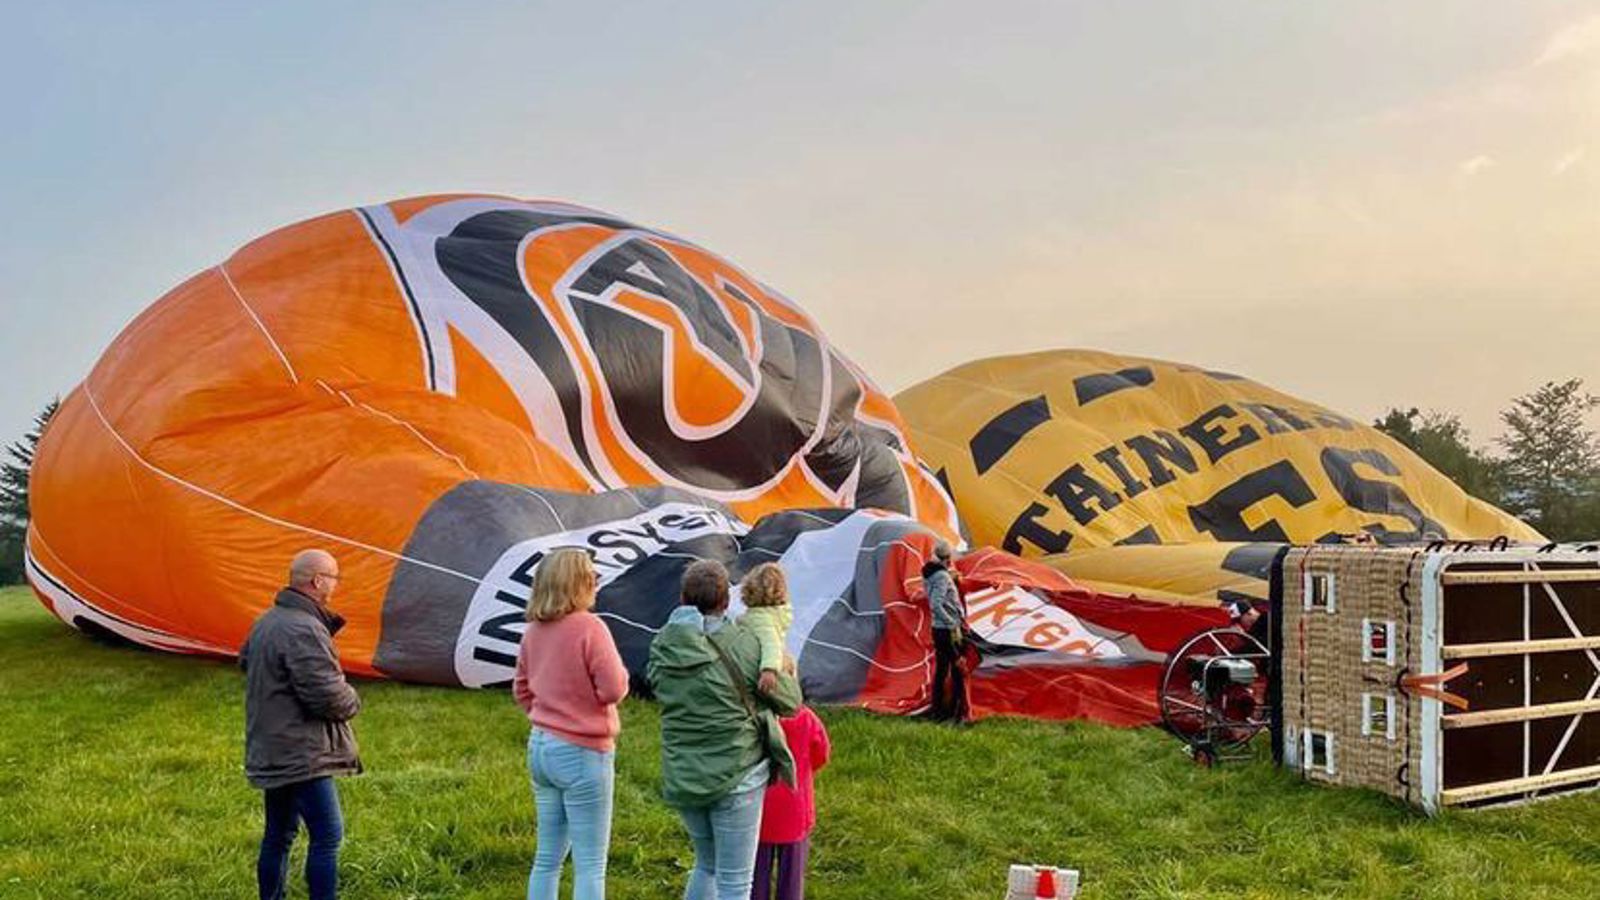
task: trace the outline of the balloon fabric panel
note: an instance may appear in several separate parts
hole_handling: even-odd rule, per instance
[[[877,507],[912,515],[947,538],[959,538],[954,507],[933,477],[918,466],[891,401],[841,355],[798,306],[725,260],[672,235],[567,203],[444,194],[337,212],[269,233],[157,299],[114,340],[44,433],[33,473],[33,516],[27,547],[30,579],[48,608],[70,623],[164,649],[230,655],[282,581],[295,551],[321,545],[338,555],[344,573],[334,603],[350,622],[337,638],[342,660],[354,672],[381,675],[387,599],[397,580],[418,570],[467,587],[485,575],[407,551],[427,515],[462,485],[495,484],[581,496],[658,485],[683,490],[741,523],[790,507]],[[489,530],[480,535],[491,546],[505,536]]]
[[[1527,524],[1467,494],[1395,440],[1346,416],[1230,373],[1156,360],[1089,351],[1064,350],[982,360],[962,365],[896,396],[921,457],[951,490],[973,542],[1048,561],[1074,576],[1113,592],[1133,590],[1167,599],[1212,602],[1242,591],[1264,597],[1265,579],[1252,573],[1251,553],[1226,546],[1311,543],[1362,532],[1381,543],[1504,536],[1521,541],[1542,540]]]

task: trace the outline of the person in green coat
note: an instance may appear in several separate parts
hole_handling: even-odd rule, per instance
[[[691,564],[684,573],[680,605],[651,644],[646,673],[660,706],[663,786],[664,800],[679,812],[695,848],[695,864],[684,891],[684,900],[749,900],[765,786],[773,776],[793,784],[793,761],[776,716],[794,714],[802,701],[799,685],[791,675],[780,673],[771,692],[759,690],[761,646],[753,631],[725,618],[729,600],[729,574],[719,562],[702,560]]]

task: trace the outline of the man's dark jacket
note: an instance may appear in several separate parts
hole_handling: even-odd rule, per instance
[[[326,776],[355,774],[362,771],[356,741],[349,722],[360,710],[360,698],[344,678],[331,639],[345,622],[299,591],[281,589],[273,606],[256,621],[238,657],[246,673],[245,769],[249,781],[258,788],[270,789]]]

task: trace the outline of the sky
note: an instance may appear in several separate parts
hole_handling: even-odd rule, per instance
[[[42,403],[77,384],[124,325],[167,290],[262,233],[323,212],[424,193],[474,191],[572,200],[695,239],[796,299],[884,387],[894,392],[970,359],[1054,347],[1093,348],[1223,368],[1366,419],[1398,404],[1459,413],[1481,444],[1498,434],[1497,409],[1545,381],[1581,377],[1600,392],[1600,4],[1522,0],[1255,2],[581,3],[270,3],[0,3],[0,207],[9,223],[0,242],[1,441],[21,435]]]

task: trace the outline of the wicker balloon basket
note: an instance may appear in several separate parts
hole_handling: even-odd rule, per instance
[[[1593,547],[1508,548],[1500,544],[1437,544],[1408,548],[1337,545],[1294,548],[1280,558],[1275,585],[1279,603],[1273,629],[1280,699],[1275,741],[1279,759],[1312,781],[1379,790],[1432,812],[1442,807],[1507,803],[1600,785],[1600,553]]]

